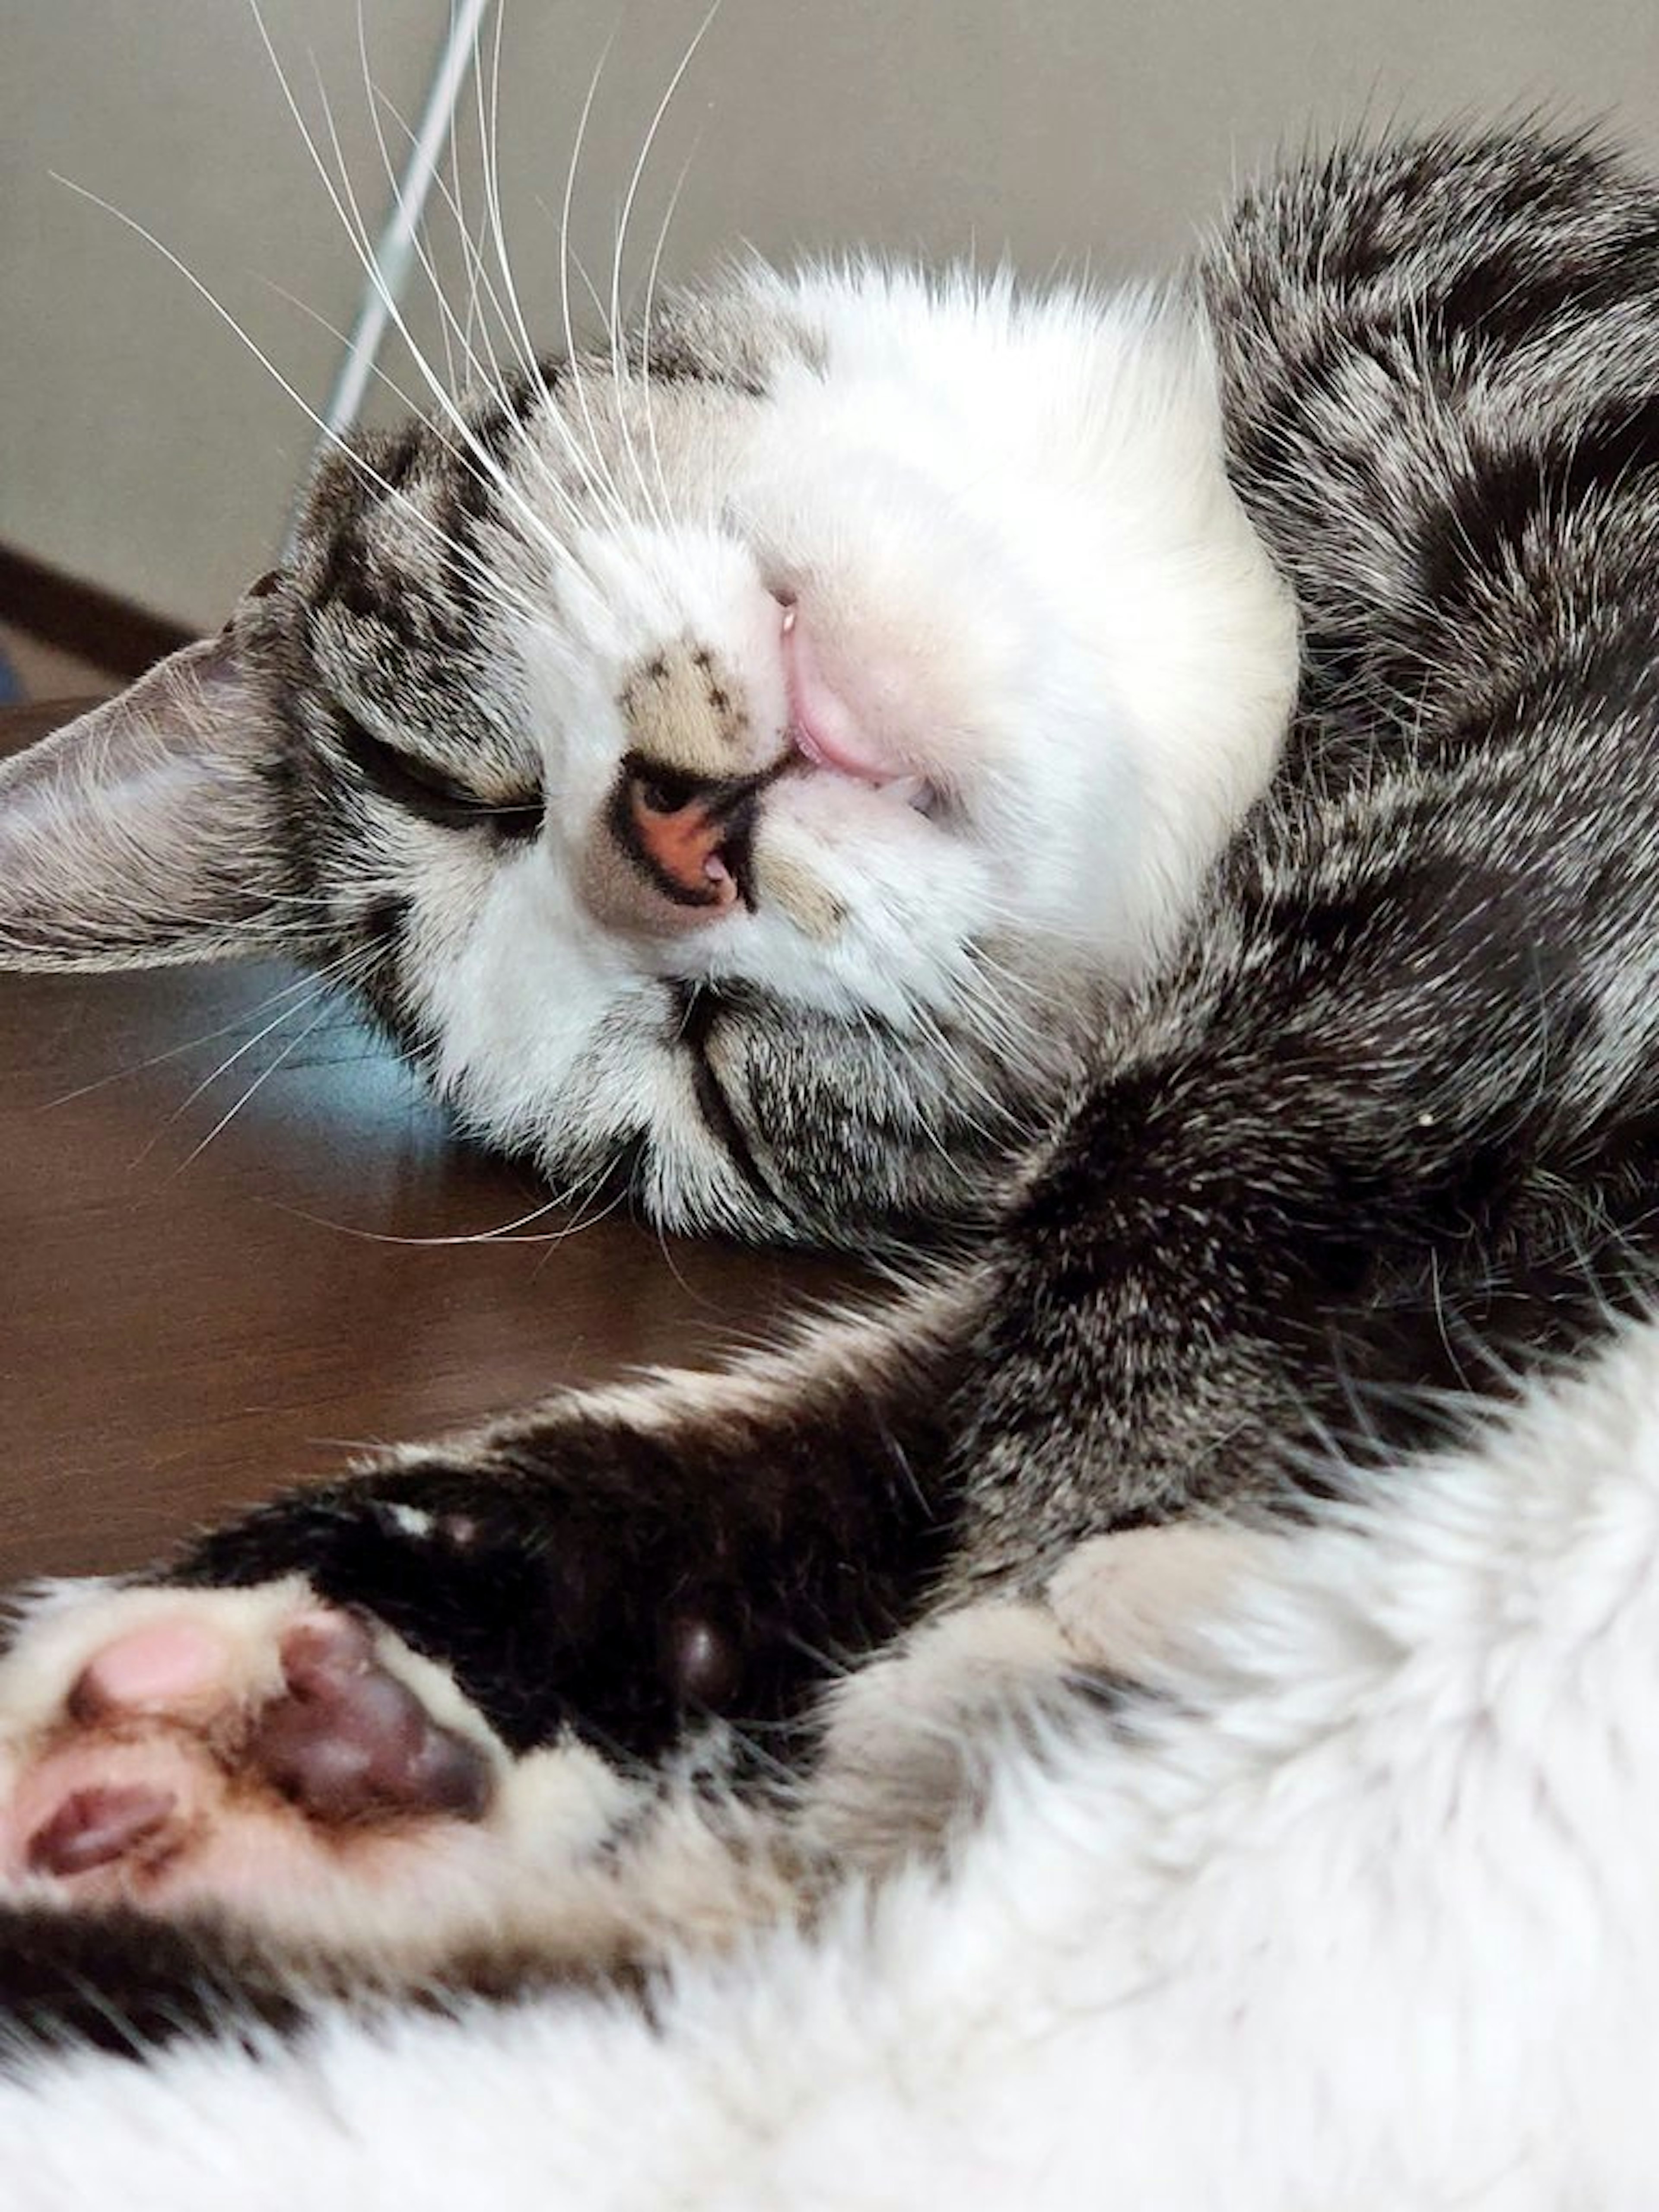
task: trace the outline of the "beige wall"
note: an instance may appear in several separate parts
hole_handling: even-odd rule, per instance
[[[664,267],[684,273],[741,236],[775,253],[860,239],[930,252],[1003,251],[1038,272],[1059,259],[1110,270],[1157,264],[1215,204],[1230,176],[1282,144],[1366,118],[1439,116],[1544,103],[1576,119],[1611,112],[1626,137],[1659,159],[1659,11],[1650,0],[1291,1],[1232,7],[1219,0],[968,0],[926,5],[868,0],[725,0],[665,123],[643,186],[629,267],[642,277],[667,194],[692,156]],[[0,539],[192,623],[216,621],[241,580],[267,564],[311,435],[304,416],[188,284],[130,231],[51,179],[60,171],[158,233],[313,404],[327,391],[337,347],[277,287],[337,325],[351,314],[359,276],[241,0],[0,0]],[[614,27],[578,184],[575,243],[595,283],[607,289],[613,216],[652,110],[703,13],[703,1],[512,0],[501,69],[501,161],[509,246],[533,327],[557,332],[557,207],[582,94]],[[264,0],[271,34],[307,106],[317,111],[311,53],[336,106],[357,187],[378,217],[386,190],[365,109],[352,0]],[[375,78],[405,114],[416,106],[446,16],[442,0],[364,0]]]

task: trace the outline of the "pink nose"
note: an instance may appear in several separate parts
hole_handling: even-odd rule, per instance
[[[627,781],[626,803],[635,848],[677,902],[714,908],[728,908],[738,898],[738,886],[720,851],[732,834],[732,825],[699,797],[678,804],[648,777],[634,775]]]

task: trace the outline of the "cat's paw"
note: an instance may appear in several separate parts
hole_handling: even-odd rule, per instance
[[[335,1948],[407,1942],[410,1926],[422,1923],[451,1941],[488,1917],[552,1854],[567,1858],[591,1844],[614,1814],[615,1782],[579,1751],[515,1762],[441,1670],[364,1616],[319,1604],[301,1579],[247,1590],[91,1588],[46,1604],[28,1619],[0,1671],[0,1880],[75,1905],[118,1900],[161,1913],[210,1907],[279,1934]]]
[[[1185,1520],[1122,1529],[1080,1542],[1064,1559],[1044,1591],[1049,1613],[1074,1657],[1082,1663],[1133,1680],[1179,1650],[1199,1624],[1213,1617],[1249,1570],[1266,1563],[1273,1540],[1261,1528],[1236,1522]]]

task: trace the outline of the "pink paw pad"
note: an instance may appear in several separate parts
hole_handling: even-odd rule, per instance
[[[173,1712],[219,1692],[232,1656],[226,1639],[202,1623],[176,1620],[159,1621],[132,1632],[106,1646],[85,1666],[72,1688],[68,1705],[72,1718],[86,1723],[119,1713]]]
[[[157,1786],[112,1784],[72,1790],[28,1839],[25,1860],[30,1873],[66,1877],[132,1856],[163,1838],[172,1826],[178,1801],[173,1791]]]

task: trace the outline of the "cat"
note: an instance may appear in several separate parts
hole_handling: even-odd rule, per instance
[[[1636,1319],[1651,1240],[1659,787],[1650,769],[1659,453],[1659,193],[1592,143],[1506,132],[1347,146],[1246,193],[1182,286],[1109,300],[859,264],[788,278],[752,268],[665,307],[641,343],[544,368],[322,469],[297,555],[205,641],[0,776],[0,939],[10,964],[109,966],[278,947],[355,965],[369,1005],[471,1129],[576,1193],[614,1178],[663,1224],[911,1253],[891,1298],[726,1371],[562,1399],[261,1508],[139,1581],[38,1593],[0,1674],[0,1855],[15,1887],[0,1978],[29,2054],[1,2111],[42,2204],[141,2171],[174,2203],[219,2201],[204,2115],[286,2196],[399,2197],[878,2203],[956,2187],[963,2202],[1500,2203],[1638,2203],[1654,2150],[1640,2055],[1658,1995],[1646,1862],[1656,1325]]]

